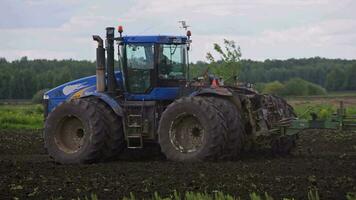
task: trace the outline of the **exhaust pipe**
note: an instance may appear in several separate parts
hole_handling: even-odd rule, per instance
[[[96,50],[96,86],[97,92],[104,92],[106,87],[105,80],[105,50],[103,47],[103,41],[101,37],[97,35],[94,35],[92,39],[98,43],[98,46]]]
[[[107,27],[106,30],[106,46],[107,60],[106,64],[107,80],[107,87],[108,93],[114,94],[115,93],[117,88],[117,84],[114,69],[114,36],[115,28],[111,27]]]

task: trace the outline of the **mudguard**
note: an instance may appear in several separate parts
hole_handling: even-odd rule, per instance
[[[85,88],[81,90],[78,91],[72,95],[70,99],[85,98],[91,97],[93,96],[97,97],[103,101],[110,106],[117,115],[121,117],[123,116],[123,112],[122,108],[119,103],[106,93],[99,93],[95,91],[96,87],[97,86],[93,86],[91,87]]]
[[[123,117],[123,112],[122,108],[118,103],[118,102],[113,99],[113,98],[106,94],[102,93],[96,93],[86,96],[84,96],[81,98],[93,96],[97,97],[109,105],[118,116]]]
[[[214,88],[201,88],[196,91],[195,91],[188,96],[196,96],[207,95],[224,96],[229,97],[233,96],[232,92],[231,92],[226,88],[221,87],[218,87]]]

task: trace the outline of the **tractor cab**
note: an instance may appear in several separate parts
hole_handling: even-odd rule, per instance
[[[124,36],[119,43],[119,49],[120,67],[123,73],[125,97],[130,100],[165,100],[174,99],[179,88],[179,85],[184,84],[187,78],[188,58],[188,53],[189,45],[187,37],[181,36],[162,36]]]
[[[121,36],[115,37],[115,29],[111,27],[107,28],[105,45],[104,49],[103,40],[98,36],[93,36],[93,39],[98,42],[97,55],[97,92],[102,92],[111,94],[111,96],[115,96],[118,90],[122,93],[126,100],[137,100],[141,101],[154,100],[174,100],[177,96],[180,85],[184,85],[188,77],[188,71],[189,65],[188,53],[190,42],[190,31],[187,32],[187,36],[165,36],[161,35],[151,36],[122,36],[123,28],[119,26],[118,31]],[[114,67],[115,61],[114,57],[115,53],[114,42],[116,41],[118,48],[117,52],[121,74],[116,75]]]

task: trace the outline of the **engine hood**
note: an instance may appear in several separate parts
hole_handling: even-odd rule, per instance
[[[44,98],[47,99],[67,99],[80,90],[87,88],[89,89],[90,87],[90,91],[96,91],[96,77],[97,76],[93,75],[65,83],[50,90],[45,93]],[[119,72],[115,72],[116,79],[119,84],[120,84],[122,80],[121,76],[121,72],[117,71]]]
[[[51,99],[56,98],[65,98],[65,99],[71,96],[76,92],[82,89],[87,87],[94,86],[96,83],[96,76],[94,75],[92,76],[86,77],[69,82],[65,83],[50,90],[45,93],[45,98]]]

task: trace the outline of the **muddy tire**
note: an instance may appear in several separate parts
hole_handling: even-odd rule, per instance
[[[245,132],[243,124],[244,124],[241,117],[241,111],[238,110],[236,106],[227,99],[224,99],[220,97],[204,97],[207,101],[217,109],[224,118],[224,126],[226,127],[228,135],[225,139],[225,145],[224,154],[221,159],[228,160],[235,159],[239,158],[242,150],[245,138]]]
[[[158,133],[160,146],[162,151],[169,160],[176,161],[194,161],[217,160],[223,155],[224,145],[224,135],[227,135],[225,127],[223,126],[224,120],[217,109],[201,97],[184,97],[169,105],[163,113],[159,125]]]
[[[103,118],[106,127],[110,128],[109,129],[106,136],[107,136],[104,142],[105,142],[105,147],[103,150],[103,154],[105,158],[105,161],[112,160],[122,152],[126,146],[124,135],[123,124],[122,119],[118,116],[115,113],[111,107],[101,100],[95,97],[90,97],[85,99],[89,101],[98,107],[98,110]]]
[[[91,163],[104,161],[111,156],[107,147],[110,129],[103,114],[105,112],[99,108],[101,107],[86,99],[78,99],[65,102],[53,110],[48,116],[45,123],[44,136],[45,148],[47,149],[48,153],[54,160],[56,162],[64,164],[83,163]]]

